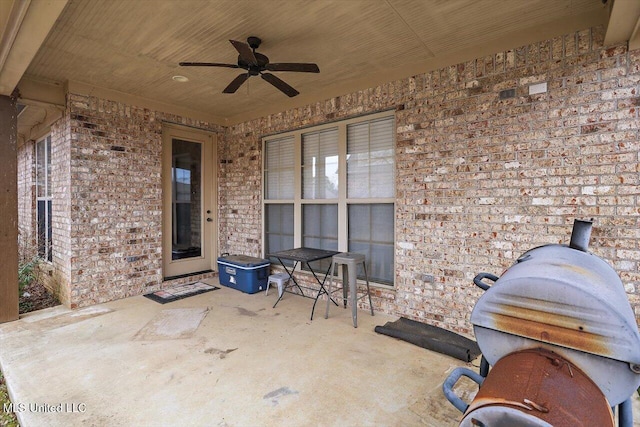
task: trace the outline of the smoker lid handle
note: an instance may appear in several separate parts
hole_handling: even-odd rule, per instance
[[[482,281],[485,279],[488,279],[494,282],[495,282],[500,278],[490,273],[482,272],[476,275],[473,280],[474,284],[485,291],[489,289],[492,286]]]

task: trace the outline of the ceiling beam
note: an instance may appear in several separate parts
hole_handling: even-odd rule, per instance
[[[629,42],[629,49],[633,50],[640,47],[640,37],[638,28],[640,25],[640,1],[634,0],[614,0],[610,11],[609,20],[604,41],[605,46]]]
[[[14,0],[9,2],[9,7],[5,4],[0,10],[0,22],[6,23],[0,38],[0,95],[10,96],[34,57],[46,38],[51,29],[64,8],[68,0],[33,1],[29,0]]]
[[[64,107],[66,103],[65,90],[64,86],[60,84],[41,81],[24,76],[19,82],[17,86],[18,90],[18,98],[21,104],[28,105],[38,105],[38,104]]]
[[[222,126],[226,126],[226,119],[207,113],[177,105],[170,104],[158,100],[150,99],[117,91],[112,89],[104,88],[76,81],[68,81],[64,90],[65,93],[93,96],[114,101],[146,108],[153,110],[190,118],[207,122],[211,124]],[[22,82],[19,89],[22,91]]]

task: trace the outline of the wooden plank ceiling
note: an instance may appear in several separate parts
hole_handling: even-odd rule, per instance
[[[258,1],[218,0],[207,1],[183,0],[134,1],[130,0],[70,0],[27,69],[23,79],[62,85],[72,81],[84,88],[96,87],[198,112],[223,124],[228,124],[335,96],[432,69],[606,22],[608,13],[601,0],[265,0]],[[268,56],[272,62],[316,62],[322,71],[318,74],[281,72],[277,75],[302,93],[294,98],[288,98],[260,78],[251,78],[234,94],[221,94],[222,90],[241,70],[226,68],[187,68],[177,66],[180,61],[235,63],[238,56],[229,39],[244,41],[253,34],[264,40],[258,51]],[[171,79],[175,75],[186,76],[190,81],[181,84]]]

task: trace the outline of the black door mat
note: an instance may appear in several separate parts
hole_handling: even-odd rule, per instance
[[[164,304],[196,295],[216,290],[221,288],[215,286],[209,285],[202,282],[196,282],[189,284],[181,285],[147,294],[143,295],[146,297],[159,303]]]
[[[383,326],[375,326],[375,332],[403,340],[426,349],[454,357],[465,362],[469,362],[475,359],[481,352],[476,342],[460,335],[437,327],[405,318],[401,318],[393,322],[388,322]]]

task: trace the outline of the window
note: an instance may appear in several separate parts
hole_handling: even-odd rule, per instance
[[[47,261],[52,261],[52,224],[51,219],[52,215],[51,186],[51,168],[50,164],[51,152],[51,137],[47,136],[36,143],[36,179],[37,221],[37,234],[38,256]]]
[[[382,284],[393,285],[394,275],[395,162],[394,149],[395,122],[392,113],[382,113],[370,116],[279,135],[264,139],[264,248],[266,253],[302,246],[364,253],[367,258],[369,280]]]
[[[294,206],[292,202],[294,195],[294,144],[296,139],[292,136],[271,140],[265,143],[265,163],[264,168],[265,198],[273,202],[265,206],[265,248],[267,253],[293,248],[294,242],[293,224],[294,220]]]

